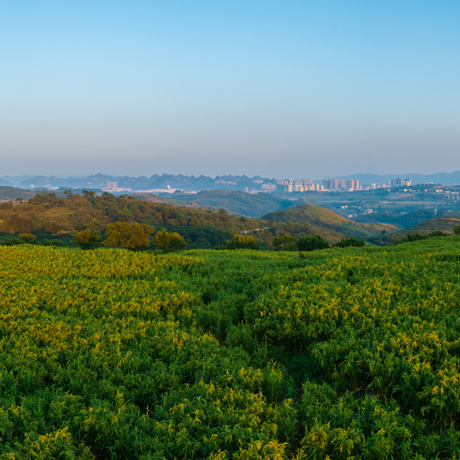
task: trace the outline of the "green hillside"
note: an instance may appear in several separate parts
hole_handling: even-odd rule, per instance
[[[437,231],[441,231],[449,235],[453,234],[453,227],[460,226],[460,216],[449,216],[447,217],[443,217],[427,220],[413,227],[405,229],[389,235],[388,234],[384,241],[391,242],[400,240],[406,237],[408,233],[419,233],[425,235]]]
[[[381,248],[326,249],[307,254],[246,251],[190,251],[167,256],[108,249],[89,251],[32,246],[0,247],[1,318],[0,325],[0,459],[151,460],[322,460],[456,459],[460,452],[460,362],[459,355],[460,237],[445,237]]]
[[[109,224],[115,222],[146,223],[158,230],[162,228],[179,232],[186,240],[190,248],[210,248],[223,243],[235,234],[264,227],[265,223],[259,220],[229,214],[224,210],[206,210],[183,206],[179,207],[164,203],[151,202],[124,195],[117,197],[105,192],[100,196],[90,196],[70,195],[62,199],[53,193],[39,193],[27,202],[19,204],[5,203],[0,204],[0,232],[48,234],[53,235],[71,235],[86,229],[102,232],[106,231]]]
[[[301,224],[308,224],[313,227],[328,230],[340,235],[351,236],[358,238],[371,238],[381,234],[397,230],[397,228],[388,224],[370,224],[356,223],[329,210],[315,205],[302,205],[296,207],[268,214],[261,218],[268,221],[283,222],[289,222]]]
[[[173,197],[199,205],[225,209],[233,214],[256,218],[268,213],[288,208],[296,205],[302,202],[301,200],[282,200],[277,198],[270,194],[259,193],[257,194],[251,194],[235,191],[222,190],[220,191],[203,191],[193,195],[188,194],[186,195],[174,194]]]

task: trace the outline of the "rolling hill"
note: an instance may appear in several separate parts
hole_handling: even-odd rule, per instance
[[[0,186],[0,201],[13,201],[19,198],[28,199],[33,197],[37,193],[29,190],[20,189],[9,186]]]
[[[4,203],[0,205],[0,233],[30,233],[54,235],[72,235],[87,228],[102,232],[106,231],[110,223],[120,221],[133,223],[137,222],[150,224],[158,230],[164,228],[168,231],[176,231],[184,237],[191,248],[207,248],[214,247],[231,238],[232,234],[242,233],[251,234],[266,248],[271,248],[274,237],[288,234],[295,237],[318,234],[324,237],[331,243],[335,243],[348,236],[370,240],[380,238],[396,229],[392,225],[355,223],[327,209],[312,205],[303,205],[265,215],[263,219],[257,219],[229,214],[224,209],[206,208],[196,203],[192,206],[177,206],[182,200],[175,200],[175,205],[163,202],[161,197],[149,197],[152,201],[124,195],[117,197],[105,192],[100,196],[83,196],[72,194],[65,197],[60,197],[53,193],[40,192],[28,201],[20,204]]]
[[[338,235],[350,236],[367,239],[376,237],[376,236],[396,231],[397,227],[387,224],[366,224],[354,222],[327,209],[314,205],[302,205],[296,207],[267,214],[261,218],[268,221],[283,222],[288,222],[300,224],[308,224],[314,228],[318,228],[318,233],[323,233],[319,229],[328,230]]]
[[[435,231],[441,231],[448,234],[453,234],[453,227],[460,226],[460,215],[455,216],[448,216],[431,219],[425,221],[415,226],[387,235],[384,239],[385,243],[389,243],[400,240],[407,237],[408,233],[414,233],[427,234],[431,233]]]
[[[233,214],[256,218],[268,213],[286,209],[302,203],[302,200],[292,200],[280,199],[270,194],[258,193],[260,194],[252,194],[236,191],[222,190],[218,191],[212,190],[207,190],[192,195],[175,193],[173,197],[180,200],[202,206],[207,206],[217,208],[222,208]]]

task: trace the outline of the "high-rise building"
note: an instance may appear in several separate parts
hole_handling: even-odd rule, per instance
[[[351,179],[352,180],[347,180],[345,184],[345,188],[349,190],[353,190],[355,191],[359,189],[359,180]]]
[[[390,179],[389,182],[389,186],[392,187],[396,187],[411,186],[411,179],[409,178],[401,179],[403,178],[396,178],[394,179]]]
[[[115,190],[119,187],[117,187],[117,182],[109,181],[107,181],[107,190]]]

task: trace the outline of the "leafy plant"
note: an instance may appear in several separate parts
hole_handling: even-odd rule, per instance
[[[106,235],[107,239],[104,241],[104,245],[110,247],[117,247],[137,251],[147,249],[150,244],[149,237],[155,231],[152,227],[146,224],[132,224],[125,222],[116,222],[108,226],[109,229]]]
[[[164,229],[160,230],[162,231],[157,232],[154,238],[154,243],[155,247],[159,248],[164,252],[169,252],[178,251],[184,249],[187,245],[183,237],[178,234],[177,232],[169,233]]]
[[[259,250],[260,248],[259,244],[252,235],[241,235],[235,234],[232,239],[225,243],[225,249],[231,249],[229,250],[240,249],[248,249]]]
[[[86,250],[90,249],[94,249],[99,246],[100,246],[101,242],[101,236],[97,233],[94,232],[89,229],[87,229],[80,232],[75,235],[75,241],[81,248]]]

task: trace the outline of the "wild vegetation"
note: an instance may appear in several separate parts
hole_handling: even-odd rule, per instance
[[[460,294],[460,236],[432,238],[391,247],[334,248],[306,253],[247,251],[190,251],[174,256],[114,249],[80,250],[29,245],[0,247],[0,457],[7,459],[254,459],[448,459],[460,456],[460,354],[460,315],[457,302]]]

